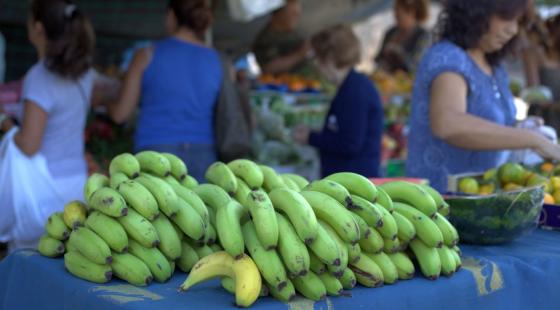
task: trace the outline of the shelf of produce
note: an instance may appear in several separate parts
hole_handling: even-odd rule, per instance
[[[514,304],[516,308],[537,309],[550,309],[552,305],[560,305],[560,295],[552,293],[560,283],[560,233],[537,230],[512,243],[499,246],[476,246],[462,245],[464,268],[450,278],[443,277],[436,281],[429,281],[419,275],[412,280],[400,281],[395,284],[373,289],[358,287],[350,291],[352,297],[332,297],[316,303],[300,298],[288,304],[284,304],[269,297],[259,298],[251,308],[256,309],[348,309],[364,308],[385,309],[428,309],[453,305],[453,309],[504,309]],[[35,308],[46,309],[105,309],[118,307],[128,309],[223,309],[227,308],[238,309],[233,305],[234,297],[221,288],[219,281],[215,280],[198,285],[187,292],[178,293],[177,289],[187,275],[178,271],[169,282],[161,284],[156,283],[146,287],[135,287],[116,279],[105,285],[94,284],[74,277],[64,270],[63,260],[46,258],[31,250],[22,250],[12,254],[0,263],[0,299],[5,308],[31,309]]]

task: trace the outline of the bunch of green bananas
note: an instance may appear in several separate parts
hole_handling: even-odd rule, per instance
[[[63,211],[52,214],[46,225],[47,234],[41,239],[39,250],[43,255],[53,257],[64,254],[65,266],[74,275],[93,282],[107,282],[114,275],[135,285],[147,285],[153,280],[164,283],[171,277],[176,267],[190,274],[180,289],[185,290],[198,283],[216,277],[222,278],[222,287],[235,294],[238,306],[249,306],[260,296],[268,294],[282,301],[289,301],[298,293],[312,300],[319,300],[328,295],[338,296],[358,283],[369,288],[412,278],[415,273],[415,260],[426,278],[435,279],[441,274],[450,276],[461,266],[457,231],[446,219],[449,208],[438,192],[427,186],[398,181],[376,187],[368,179],[353,173],[337,173],[310,183],[303,177],[293,174],[277,174],[274,169],[241,158],[228,163],[216,162],[207,169],[205,176],[208,183],[199,185],[188,173],[186,165],[175,155],[146,151],[134,155],[125,153],[114,158],[110,165],[110,177],[99,174],[90,176],[84,189],[84,203],[70,202]]]

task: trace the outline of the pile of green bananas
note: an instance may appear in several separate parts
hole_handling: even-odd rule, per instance
[[[46,224],[46,234],[41,238],[38,249],[45,256],[54,257],[64,255],[66,269],[76,276],[94,282],[105,283],[114,275],[134,285],[147,285],[153,280],[164,283],[171,277],[176,267],[190,274],[181,287],[183,291],[202,281],[219,277],[224,288],[235,295],[237,306],[249,306],[260,296],[269,294],[282,301],[289,301],[298,293],[312,300],[319,300],[328,295],[337,297],[358,284],[374,287],[412,278],[415,273],[414,260],[427,278],[436,279],[441,273],[450,277],[461,265],[457,230],[445,219],[450,209],[440,195],[430,187],[399,181],[376,187],[368,179],[353,173],[338,173],[310,183],[303,177],[293,174],[278,174],[271,168],[241,158],[228,163],[216,162],[205,172],[206,184],[199,184],[188,175],[187,166],[178,158],[171,154],[146,151],[134,155],[126,153],[115,157],[110,164],[110,177],[95,173],[88,180],[84,189],[84,203],[75,201],[67,204],[62,212],[52,213]]]

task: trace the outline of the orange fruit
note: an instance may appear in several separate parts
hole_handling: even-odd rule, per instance
[[[523,184],[524,179],[525,175],[526,177],[524,168],[521,165],[512,163],[507,163],[499,167],[498,171],[498,175],[499,179],[503,184],[512,183],[519,184]]]
[[[551,194],[547,193],[545,193],[544,196],[544,203],[547,204],[555,204],[555,200],[553,196]]]
[[[479,194],[482,195],[489,195],[493,193],[494,191],[494,185],[492,184],[484,184],[486,185],[481,185],[479,190]]]
[[[544,162],[546,163],[541,164],[540,169],[543,173],[550,174],[553,170],[555,165],[549,162]]]
[[[556,202],[560,202],[560,191],[555,191],[553,195],[552,195],[554,200],[554,204],[556,204]]]

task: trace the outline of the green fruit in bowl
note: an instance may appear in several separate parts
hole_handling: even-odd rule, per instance
[[[524,184],[525,170],[521,165],[513,163],[507,163],[499,167],[498,172],[498,177],[502,184],[512,183],[517,184]]]
[[[475,178],[470,177],[466,177],[468,178],[462,178],[459,183],[459,191],[463,193],[469,194],[476,195],[479,193],[479,185]]]

